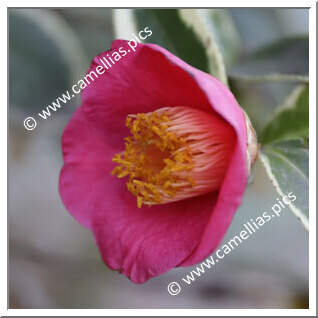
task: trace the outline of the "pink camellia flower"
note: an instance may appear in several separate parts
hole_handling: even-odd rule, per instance
[[[127,41],[113,41],[112,49],[94,58],[88,74],[102,66],[102,58],[108,58],[119,52],[126,52],[105,73],[84,89],[82,93],[82,104],[69,121],[62,138],[62,146],[64,157],[64,166],[61,172],[59,188],[65,206],[76,220],[92,231],[104,262],[111,268],[120,272],[136,283],[142,283],[152,277],[160,275],[175,267],[188,266],[198,263],[214,251],[224,236],[241,201],[247,182],[251,164],[256,160],[257,146],[255,134],[246,116],[227,87],[213,77],[190,66],[166,50],[154,44],[139,44],[134,52],[127,53]]]

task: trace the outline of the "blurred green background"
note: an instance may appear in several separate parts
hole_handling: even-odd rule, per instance
[[[126,278],[107,268],[102,262],[90,232],[79,225],[66,211],[58,194],[58,178],[62,163],[60,140],[64,127],[81,101],[75,98],[30,133],[21,125],[25,117],[34,116],[68,89],[86,72],[93,57],[109,48],[113,39],[118,38],[130,39],[136,30],[149,26],[153,33],[149,40],[164,46],[187,61],[189,53],[179,48],[178,22],[175,10],[87,9],[9,9],[9,262],[9,308],[308,308],[308,234],[291,212],[286,209],[280,218],[273,220],[260,229],[257,233],[177,296],[171,296],[165,288],[172,281],[180,281],[192,268],[177,268],[160,277],[154,278],[143,285],[135,285]],[[257,131],[261,131],[277,108],[299,83],[295,81],[249,81],[249,77],[275,74],[308,76],[308,9],[205,9],[200,12],[209,23],[224,59],[230,86],[240,103],[248,113]],[[275,203],[278,196],[267,177],[263,167],[258,161],[254,170],[254,180],[246,192],[243,205],[239,209],[224,241],[237,234],[245,222],[269,209]],[[169,33],[161,32],[169,19],[177,24]],[[194,66],[205,69],[208,62],[198,57],[193,62]],[[193,47],[189,41],[189,48],[200,54],[200,45]]]

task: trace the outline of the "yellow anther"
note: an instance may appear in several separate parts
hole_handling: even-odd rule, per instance
[[[143,200],[144,199],[140,196],[137,196],[137,204],[138,208],[141,208]]]
[[[125,151],[121,154],[114,155],[113,161],[119,165],[111,172],[120,178],[128,176],[127,189],[137,197],[137,206],[140,207],[146,200],[148,205],[157,204],[163,202],[163,195],[173,197],[175,192],[171,185],[181,179],[177,174],[179,172],[187,172],[191,170],[191,151],[186,146],[184,138],[179,138],[172,132],[167,130],[169,127],[169,116],[164,112],[155,112],[148,114],[140,113],[136,115],[129,115],[126,119],[126,126],[131,130],[131,136],[125,138]],[[184,150],[179,151],[183,146]],[[156,148],[149,148],[150,146]]]

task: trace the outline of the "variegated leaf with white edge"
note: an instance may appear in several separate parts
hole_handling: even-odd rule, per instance
[[[291,139],[289,140],[278,141],[267,145],[262,148],[260,158],[265,167],[267,173],[279,195],[286,195],[290,192],[293,192],[297,199],[289,205],[290,208],[297,218],[299,218],[307,231],[309,228],[309,153],[307,141],[303,139]]]

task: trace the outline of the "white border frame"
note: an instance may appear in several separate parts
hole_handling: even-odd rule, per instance
[[[0,235],[1,239],[0,252],[3,260],[0,266],[1,283],[0,288],[0,315],[13,316],[87,316],[105,316],[109,315],[118,316],[122,315],[143,316],[151,315],[156,316],[176,316],[207,315],[220,316],[230,315],[241,316],[316,316],[316,213],[311,213],[309,227],[309,273],[310,277],[309,286],[309,309],[7,309],[8,300],[7,266],[8,262],[7,214],[3,211],[7,211],[7,180],[2,177],[1,184],[1,204],[3,208],[0,217]],[[113,2],[116,7],[139,7],[212,7],[256,7],[275,7],[288,8],[292,7],[299,8],[310,7],[309,14],[309,52],[310,70],[309,74],[310,82],[310,157],[309,161],[310,173],[309,201],[310,211],[316,211],[316,83],[316,1],[293,1],[271,0],[254,2],[243,0],[239,2],[235,1],[208,1],[196,0],[192,5],[184,5],[185,1],[165,0],[158,1],[157,4],[139,0],[132,2],[126,0]],[[8,105],[8,52],[1,50],[2,69],[5,74],[1,78],[2,101],[6,101],[0,109],[2,122],[0,135],[1,145],[7,149],[7,109],[4,105]],[[80,3],[74,0],[59,0],[43,2],[39,0],[28,1],[28,7],[105,7],[106,1],[91,0],[87,2]],[[1,5],[0,20],[1,26],[0,28],[2,43],[8,43],[7,32],[7,7],[26,7],[26,2],[21,0],[13,0]],[[7,174],[7,157],[1,156],[2,176]]]

